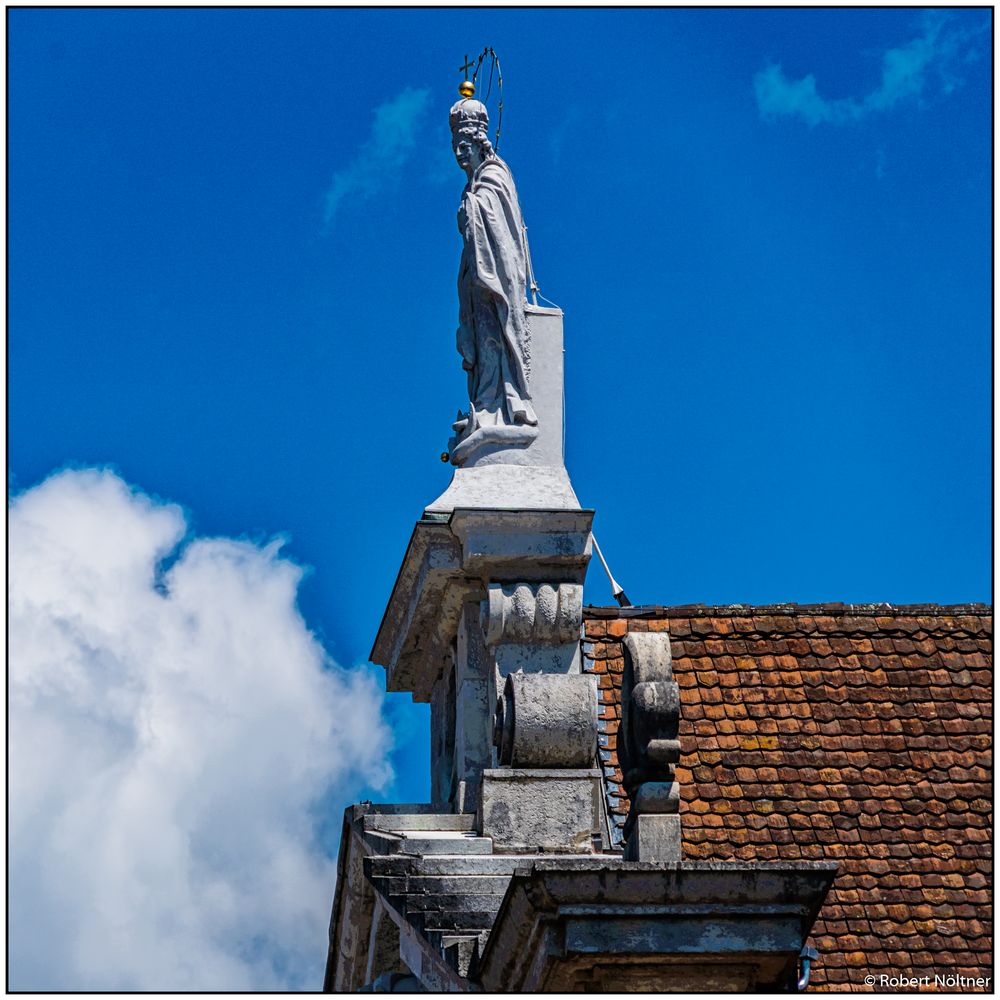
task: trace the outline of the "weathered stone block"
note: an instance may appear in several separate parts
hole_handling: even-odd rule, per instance
[[[546,645],[523,643],[505,643],[495,647],[494,653],[497,675],[501,686],[504,678],[518,671],[527,673],[568,674],[581,672],[580,646],[577,642],[555,645]]]
[[[632,861],[681,862],[681,827],[679,815],[651,814],[641,814],[636,817],[625,846],[625,860]]]
[[[511,769],[490,769],[483,772],[479,818],[481,835],[492,838],[495,853],[528,853],[535,852],[592,853],[593,837],[599,833],[600,815],[600,771],[596,769]]]

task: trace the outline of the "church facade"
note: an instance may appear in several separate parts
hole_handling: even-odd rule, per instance
[[[865,992],[990,991],[992,982],[991,611],[984,607],[789,606],[586,608],[583,616],[582,671],[597,677],[599,696],[598,747],[602,801],[599,858],[625,859],[624,831],[630,807],[619,753],[626,636],[643,632],[670,636],[672,669],[680,694],[680,869],[715,861],[767,868],[783,862],[827,863],[837,869],[797,953],[789,952],[783,980],[771,988]],[[345,819],[325,989],[481,989],[477,971],[501,910],[531,888],[530,872],[540,864],[575,873],[579,884],[594,891],[593,868],[557,853],[482,854],[392,857],[420,840],[418,826],[447,825],[456,840],[478,841],[474,814],[455,814],[444,824],[430,819],[431,805],[387,807],[366,805],[349,808]],[[636,981],[616,964],[597,964],[563,985],[567,989],[625,990]],[[409,934],[434,946],[448,973],[414,975],[402,955]],[[754,988],[751,984],[707,978],[689,953],[689,989]],[[654,990],[672,986],[635,955],[628,962],[647,970],[638,987]],[[544,909],[529,920],[558,924],[558,912]],[[525,989],[525,984],[497,979],[490,989]],[[671,975],[686,966],[671,957]],[[379,875],[393,867],[403,875]]]
[[[457,415],[446,459],[454,468],[452,483],[417,519],[370,656],[385,669],[388,690],[408,693],[431,708],[431,794],[427,804],[356,804],[345,812],[330,930],[326,991],[501,992],[990,989],[991,617],[984,606],[652,607],[584,608],[583,585],[593,551],[593,511],[580,507],[563,459],[563,313],[526,302],[532,267],[513,177],[488,138],[488,115],[467,80],[450,114],[454,153],[467,179],[458,218],[462,239],[457,346],[469,384],[468,408]]]

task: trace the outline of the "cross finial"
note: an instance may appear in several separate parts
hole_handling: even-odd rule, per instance
[[[458,91],[460,96],[464,99],[471,99],[475,92],[475,86],[473,82],[469,80],[468,69],[474,65],[466,53],[465,62],[459,69],[465,73],[465,79],[459,86]]]

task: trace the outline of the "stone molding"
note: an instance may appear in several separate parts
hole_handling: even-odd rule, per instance
[[[490,583],[487,600],[483,602],[483,625],[487,645],[492,646],[513,642],[529,642],[539,644],[563,644],[577,641],[582,623],[582,607],[583,585],[578,583],[538,584],[525,583],[509,584]]]
[[[528,859],[513,876],[482,955],[472,972],[483,992],[672,992],[786,990],[794,987],[799,953],[835,876],[837,864],[804,862],[767,865],[748,863],[633,863],[598,857],[590,859]]]
[[[538,585],[545,582],[555,589],[567,583],[581,588],[591,553],[590,529],[594,513],[590,510],[542,510],[458,509],[442,520],[423,519],[416,525],[375,640],[370,660],[387,668],[387,690],[412,692],[415,701],[429,702],[457,630],[464,603],[482,601],[495,581],[522,581],[534,588],[536,606]],[[556,635],[568,634],[566,622],[575,615],[578,629],[582,618],[582,604],[568,593],[558,601]],[[557,650],[563,639],[542,643],[530,640],[538,650]],[[539,629],[544,630],[545,599]],[[508,641],[497,648],[516,645]],[[578,641],[578,630],[570,641]]]

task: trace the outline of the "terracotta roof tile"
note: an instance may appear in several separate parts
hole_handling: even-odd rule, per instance
[[[584,667],[599,675],[609,808],[619,841],[628,806],[617,764],[617,721],[621,717],[622,637],[631,629],[670,632],[682,707],[680,780],[684,857],[708,860],[838,860],[841,870],[817,921],[810,941],[821,953],[812,973],[811,989],[870,992],[862,980],[866,968],[991,977],[991,747],[992,623],[988,607],[783,605],[773,607],[585,608]]]

